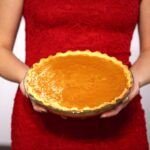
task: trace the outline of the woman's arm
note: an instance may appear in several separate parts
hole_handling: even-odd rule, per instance
[[[16,82],[21,82],[24,76],[24,75],[28,68],[27,66],[15,57],[15,55],[13,55],[12,51],[16,36],[17,31],[19,26],[22,13],[23,1],[24,0],[14,0],[16,1],[8,0],[1,0],[0,3],[0,76],[1,76],[9,80]]]
[[[23,0],[0,0],[0,76],[7,79],[8,80],[20,83],[20,88],[23,94],[26,95],[24,88],[23,82],[22,81],[28,69],[28,66],[26,65],[18,59],[16,57],[12,52],[13,47],[20,22],[22,14],[23,2]],[[46,109],[33,102],[32,101],[33,108],[35,111],[42,112],[46,112]]]
[[[139,31],[140,41],[140,55],[136,62],[133,65],[131,69],[134,74],[135,74],[139,81],[140,87],[149,83],[150,83],[150,0],[144,0],[141,2],[140,13]]]
[[[150,0],[142,0],[140,6],[140,10],[139,27],[140,45],[140,54],[138,58],[135,63],[134,63],[130,69],[133,74],[134,80],[134,85],[129,95],[129,99],[125,101],[114,109],[106,112],[101,115],[101,118],[107,117],[111,117],[117,115],[123,108],[127,106],[130,101],[138,94],[139,90],[139,88],[145,85],[150,83]]]

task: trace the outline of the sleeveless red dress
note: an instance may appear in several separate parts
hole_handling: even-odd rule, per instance
[[[30,66],[41,58],[46,57],[50,54],[54,54],[59,51],[65,51],[69,49],[81,49],[79,50],[90,49],[93,51],[98,50],[100,51],[116,57],[121,60],[130,67],[129,57],[130,55],[130,45],[134,29],[139,17],[139,10],[140,0],[134,0],[73,0],[25,0],[24,5],[23,14],[25,18],[26,26],[26,63]],[[140,95],[136,96],[132,102],[118,115],[114,117],[105,119],[100,119],[97,117],[83,120],[75,119],[69,119],[65,120],[58,116],[50,113],[43,114],[35,112],[32,107],[30,100],[24,97],[19,90],[18,90],[16,95],[12,120],[12,150],[117,150],[148,150],[148,145],[147,141],[144,114],[140,102],[141,98]]]

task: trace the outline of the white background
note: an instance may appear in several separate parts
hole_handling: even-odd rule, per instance
[[[0,78],[0,145],[10,145],[11,140],[10,136],[11,128],[11,116],[13,105],[13,101],[15,96],[17,85],[17,84],[9,82],[5,80]],[[145,110],[145,115],[147,124],[148,136],[150,140],[150,84],[149,86],[145,86],[145,87],[141,89],[141,91],[143,98],[142,102],[144,110]],[[24,29],[24,20],[23,20],[20,27],[16,42],[14,49],[14,53],[23,61],[24,61],[25,55],[24,48],[25,50],[25,45],[24,40],[25,36]],[[136,27],[134,34],[131,46],[131,50],[132,54],[130,59],[131,59],[132,62],[136,59],[139,53],[139,42],[137,29]],[[6,64],[8,60],[6,60]]]

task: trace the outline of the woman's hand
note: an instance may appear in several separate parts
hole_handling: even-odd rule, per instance
[[[40,105],[31,100],[32,105],[34,110],[38,112],[47,112],[47,109],[46,109]],[[23,82],[24,81],[22,81],[19,86],[20,86],[20,91],[21,89],[22,94],[28,98],[28,94],[26,93],[25,88]]]
[[[131,69],[132,75],[133,73],[134,82],[133,87],[132,87],[130,92],[127,98],[125,99],[124,100],[124,101],[113,109],[109,111],[105,112],[101,114],[100,118],[103,118],[112,117],[118,114],[119,114],[119,112],[129,104],[138,93],[140,88],[139,80],[137,78],[136,74],[134,74],[134,73]]]

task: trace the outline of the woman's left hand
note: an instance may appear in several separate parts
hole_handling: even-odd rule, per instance
[[[138,94],[140,87],[139,81],[138,80],[135,74],[132,72],[134,80],[133,87],[132,87],[130,92],[127,98],[125,98],[123,102],[117,106],[115,108],[105,112],[100,115],[100,118],[103,118],[112,117],[118,114],[119,114],[119,112],[127,106],[130,102],[131,101],[132,101],[134,97]]]

